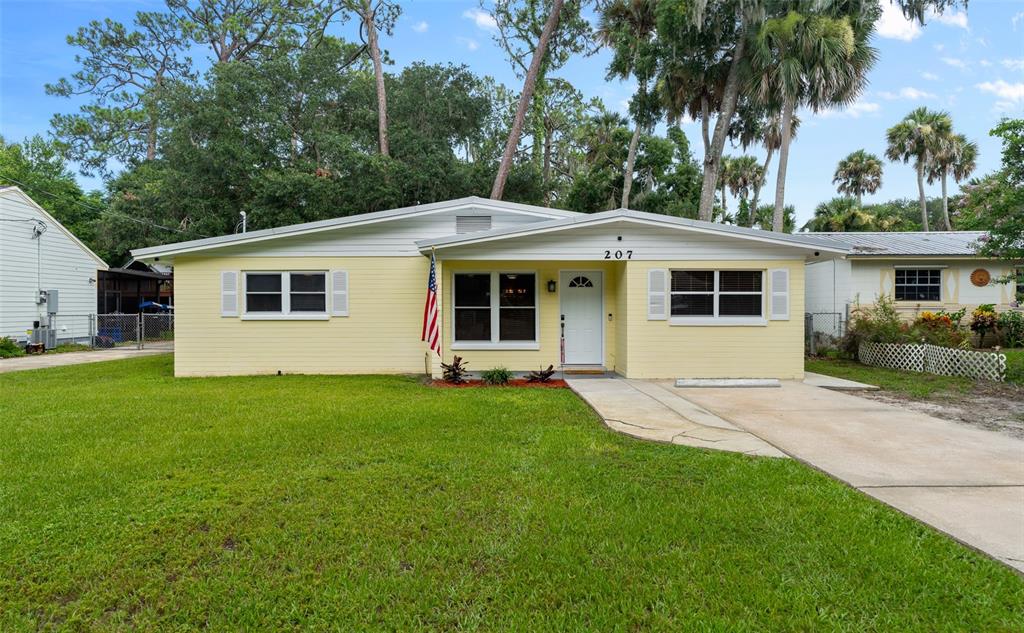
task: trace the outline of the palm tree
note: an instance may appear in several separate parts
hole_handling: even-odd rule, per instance
[[[733,195],[742,201],[746,201],[752,189],[759,180],[763,179],[762,168],[753,156],[745,155],[731,160],[728,178],[728,186]]]
[[[725,155],[721,159],[717,179],[718,188],[720,192],[721,200],[721,210],[723,217],[728,214],[727,203],[727,189],[733,176],[732,171],[733,157]]]
[[[929,231],[927,204],[924,186],[926,173],[933,155],[939,150],[940,140],[951,134],[952,123],[947,113],[929,110],[923,106],[912,111],[899,123],[887,130],[887,144],[886,157],[892,160],[907,163],[914,161],[917,178],[922,225],[923,231]]]
[[[951,174],[958,183],[968,178],[976,167],[978,149],[976,143],[970,141],[962,134],[951,134],[939,139],[928,168],[928,183],[932,184],[938,179],[941,183],[943,221],[947,232],[952,230],[948,209],[947,179]]]
[[[766,158],[760,169],[760,178],[754,182],[752,200],[749,209],[757,209],[761,190],[769,173],[768,169],[774,154],[781,147],[782,137],[782,122],[780,114],[776,113],[748,122],[742,122],[737,134],[741,147],[745,150],[754,143],[759,143],[766,149]],[[795,140],[801,121],[798,115],[794,114],[790,121],[790,139]],[[754,227],[756,214],[749,213],[749,226]]]
[[[763,103],[781,102],[781,140],[777,176],[773,230],[781,231],[784,227],[785,186],[794,112],[799,105],[806,105],[815,110],[850,103],[858,96],[866,81],[867,72],[877,59],[877,52],[869,42],[879,10],[874,4],[821,4],[819,9],[803,14],[791,10],[785,17],[768,19],[756,39],[753,58],[756,69],[753,89]],[[843,9],[850,6],[858,7],[845,14],[834,13],[833,9]]]
[[[813,218],[804,225],[803,229],[815,232],[842,232],[865,231],[874,230],[874,217],[862,209],[860,203],[855,198],[848,196],[834,198],[816,206]]]
[[[639,138],[642,130],[649,125],[652,113],[650,105],[653,101],[648,98],[648,83],[656,66],[649,58],[655,53],[650,45],[656,27],[655,0],[614,0],[604,8],[596,34],[601,43],[614,49],[614,55],[609,67],[609,78],[614,76],[625,80],[631,75],[636,75],[639,86],[633,103],[635,124],[629,147],[624,174],[621,207],[628,208]]]
[[[881,160],[875,155],[861,149],[851,153],[839,162],[832,182],[837,185],[837,191],[841,194],[855,195],[858,207],[863,207],[862,197],[865,193],[873,194],[881,187],[883,169]]]

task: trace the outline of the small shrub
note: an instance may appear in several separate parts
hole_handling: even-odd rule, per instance
[[[546,383],[550,381],[555,371],[553,365],[549,365],[547,369],[531,371],[526,378],[528,382]]]
[[[1024,312],[1013,310],[1009,310],[1002,313],[998,316],[997,323],[1000,335],[1004,346],[1012,348],[1020,347],[1024,347]]]
[[[0,337],[0,358],[8,358],[24,356],[26,351],[15,341],[8,337]]]
[[[448,364],[442,362],[441,365],[443,372],[443,380],[448,383],[459,384],[465,381],[465,377],[468,371],[466,367],[468,363],[464,362],[462,357],[454,355],[452,363]]]
[[[907,324],[902,321],[892,300],[887,297],[879,297],[874,305],[866,308],[859,306],[852,311],[849,326],[839,344],[839,350],[846,357],[856,359],[861,342],[893,343],[898,342],[905,342],[909,340],[909,329]]]
[[[970,326],[971,330],[978,334],[979,338],[978,347],[984,347],[984,340],[987,333],[995,331],[998,321],[998,317],[993,304],[981,304],[972,312],[972,320]]]
[[[497,367],[484,371],[481,376],[484,383],[491,385],[503,385],[508,384],[512,377],[511,373],[507,368],[501,367]]]

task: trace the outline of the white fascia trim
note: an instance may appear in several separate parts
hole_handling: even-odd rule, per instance
[[[255,243],[277,238],[299,236],[341,228],[354,227],[452,210],[457,211],[464,208],[478,208],[515,213],[559,220],[580,215],[574,212],[502,202],[475,197],[468,197],[455,200],[354,215],[315,222],[290,225],[241,234],[220,236],[132,250],[130,255],[137,259],[147,259],[238,245]]]
[[[798,240],[783,240],[732,231],[725,231],[672,222],[667,219],[639,217],[632,211],[609,211],[582,217],[578,217],[541,223],[520,229],[496,231],[489,235],[483,234],[473,237],[461,236],[437,239],[418,240],[416,244],[424,255],[431,250],[489,242],[560,231],[585,226],[597,226],[618,221],[622,221],[694,232],[756,241],[810,251],[823,251],[846,255],[851,250],[839,246],[805,242]]]

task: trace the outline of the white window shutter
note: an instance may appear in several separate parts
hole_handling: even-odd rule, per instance
[[[331,274],[332,315],[337,316],[348,316],[349,312],[349,294],[348,275],[347,271],[341,270],[333,270]]]
[[[668,312],[668,298],[667,285],[668,271],[665,269],[650,269],[648,272],[648,320],[666,320]]]
[[[240,274],[236,271],[221,271],[221,315],[224,317],[237,317],[239,313],[238,309],[239,287],[238,283]]]
[[[772,269],[770,272],[770,282],[771,286],[770,317],[771,320],[790,320],[790,296],[789,269]]]

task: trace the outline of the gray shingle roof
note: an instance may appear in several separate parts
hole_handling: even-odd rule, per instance
[[[972,231],[955,231],[953,232],[864,232],[812,233],[806,234],[822,239],[852,247],[851,257],[866,256],[968,256],[977,255],[978,242],[987,233]]]

